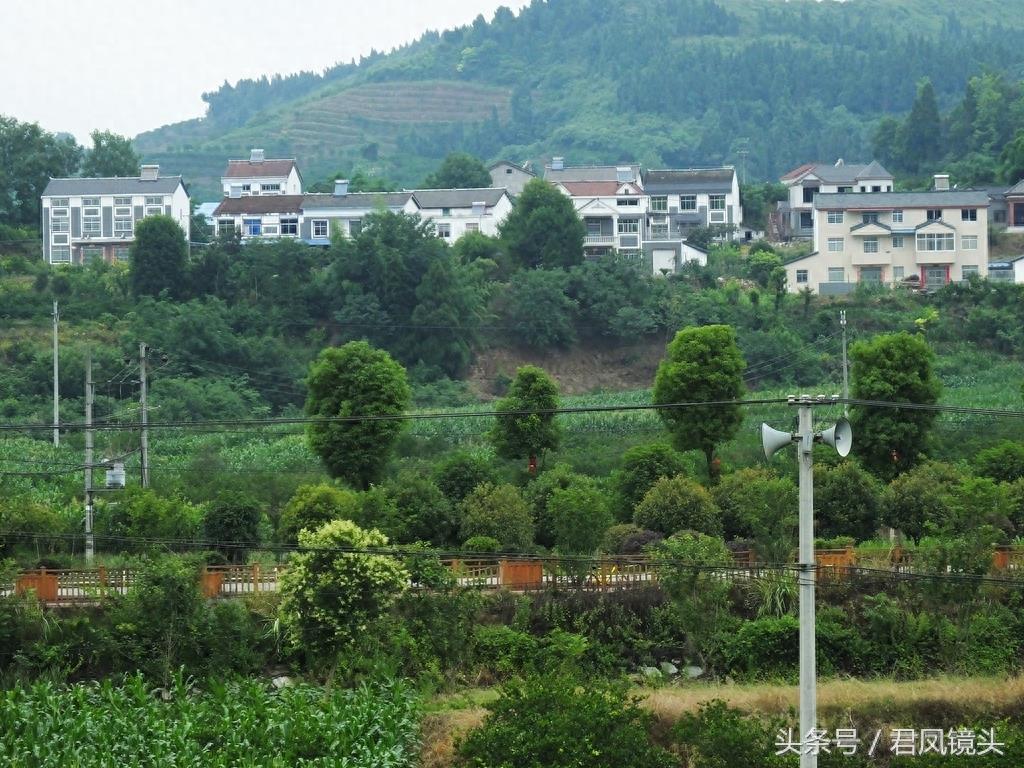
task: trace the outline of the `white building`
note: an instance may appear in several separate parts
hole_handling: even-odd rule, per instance
[[[640,259],[642,251],[642,240],[648,201],[643,189],[637,182],[629,180],[591,181],[561,181],[555,183],[556,188],[571,199],[578,215],[585,225],[584,254],[586,258],[597,258],[617,252],[624,256]]]
[[[815,251],[803,258],[786,264],[789,291],[809,288],[820,295],[848,293],[859,283],[882,284],[909,284],[933,289],[974,276],[986,277],[988,267],[988,194],[984,191],[961,191],[941,189],[927,192],[893,192],[816,194],[813,236]],[[940,187],[948,184],[948,177],[936,177]]]
[[[188,193],[180,176],[160,176],[158,165],[142,165],[140,177],[88,178],[56,178],[50,180],[41,196],[41,230],[44,261],[53,264],[81,264],[100,259],[110,262],[128,260],[130,244],[134,241],[136,224],[149,215],[167,215],[178,223],[187,239],[190,233],[190,205]]]
[[[529,163],[518,164],[505,160],[499,160],[489,166],[488,170],[492,181],[492,187],[507,189],[510,196],[514,198],[521,194],[526,184],[537,176],[529,169]]]
[[[357,236],[361,231],[365,218],[372,213],[380,211],[415,213],[417,209],[410,192],[348,192],[348,180],[336,180],[333,193],[307,194],[302,197],[300,235],[305,242],[315,245],[329,245],[332,234],[338,233],[351,237]]]
[[[240,197],[274,195],[302,195],[302,180],[294,159],[265,159],[263,149],[252,149],[249,160],[229,160],[222,181],[223,193],[225,197]]]
[[[499,228],[512,209],[512,201],[506,188],[470,188],[463,189],[412,190],[412,202],[416,208],[408,212],[417,212],[423,219],[433,222],[438,237],[453,242],[471,231],[497,237]]]
[[[263,238],[298,237],[300,233],[300,222],[302,215],[303,195],[273,195],[244,197],[237,195],[237,190],[233,190],[232,196],[224,198],[213,212],[217,235],[225,235],[237,231],[241,233],[242,238],[247,240]]]
[[[800,166],[781,177],[780,181],[788,188],[789,195],[787,200],[780,203],[776,212],[776,238],[781,239],[809,239],[813,236],[814,218],[814,198],[816,194],[892,192],[893,188],[893,176],[876,161],[866,164],[846,163],[840,158],[835,164],[810,163]]]

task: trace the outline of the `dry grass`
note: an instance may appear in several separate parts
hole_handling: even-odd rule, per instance
[[[422,721],[422,747],[420,753],[420,768],[446,768],[452,764],[456,740],[482,723],[486,711],[481,706],[470,709],[460,710],[449,710],[427,714]]]

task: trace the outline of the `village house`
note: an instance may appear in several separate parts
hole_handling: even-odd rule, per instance
[[[773,215],[772,236],[778,240],[801,239],[812,239],[814,231],[814,199],[816,194],[892,192],[894,177],[876,161],[865,164],[846,163],[840,158],[835,164],[812,163],[804,164],[782,176],[780,180],[788,189],[788,199],[779,203]]]
[[[505,160],[500,160],[491,164],[488,168],[491,178],[493,188],[505,188],[513,199],[521,194],[526,184],[537,176],[529,168],[529,163],[518,164]]]
[[[294,159],[266,159],[264,150],[253,148],[249,160],[229,160],[227,167],[221,179],[224,197],[241,197],[275,195],[302,195],[302,179]]]

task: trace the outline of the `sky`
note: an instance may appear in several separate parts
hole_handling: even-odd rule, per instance
[[[234,0],[0,0],[0,27],[6,29],[0,55],[0,114],[40,124],[47,130],[69,132],[88,147],[90,131],[104,128],[130,137],[162,125],[201,116],[205,107],[200,94],[240,79],[308,70],[319,72],[337,62],[346,62],[372,50],[387,50],[413,40],[428,30],[441,30],[471,22],[480,13],[488,22],[501,4],[517,10],[526,3],[516,0]]]

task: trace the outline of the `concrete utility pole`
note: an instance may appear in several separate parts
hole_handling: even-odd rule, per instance
[[[783,432],[762,424],[762,443],[766,458],[770,459],[773,454],[790,443],[795,443],[797,447],[799,478],[799,554],[798,575],[799,597],[799,703],[801,744],[814,738],[816,729],[815,584],[816,565],[814,553],[813,504],[813,449],[815,440],[833,446],[841,457],[848,455],[852,446],[852,432],[848,423],[844,418],[830,429],[816,434],[813,427],[812,405],[835,404],[835,397],[801,395],[788,397],[789,404],[798,407],[798,431],[794,433]],[[802,747],[799,768],[817,768],[817,755]]]
[[[149,487],[149,460],[148,437],[147,384],[147,358],[148,348],[145,342],[141,342],[139,346],[140,376],[140,409],[141,431],[141,485],[144,489]]]
[[[840,323],[842,330],[842,352],[843,374],[843,397],[845,401],[849,399],[848,370],[847,345],[846,327],[847,325],[845,310],[840,310]],[[844,417],[849,417],[849,406],[847,402],[844,402]]]
[[[59,448],[59,363],[58,340],[58,329],[59,313],[57,300],[53,301],[53,337],[52,341],[53,347],[53,445]]]
[[[86,363],[85,388],[85,555],[87,563],[92,564],[94,557],[93,518],[93,445],[92,414],[94,394],[93,390],[91,350],[87,352]]]

